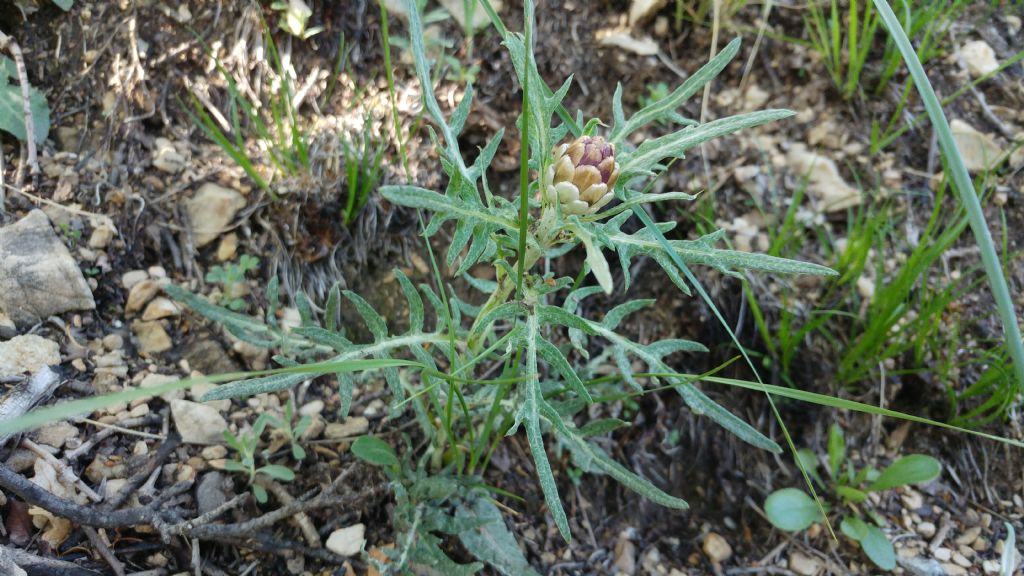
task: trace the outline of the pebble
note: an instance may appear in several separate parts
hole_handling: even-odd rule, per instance
[[[967,568],[971,566],[972,564],[970,560],[962,554],[958,552],[955,552],[952,557],[954,563],[960,566]]]
[[[1001,570],[1001,566],[999,561],[993,560],[987,560],[982,563],[982,567],[985,574],[998,574]]]
[[[143,281],[148,279],[149,277],[148,273],[144,270],[133,270],[123,274],[121,279],[122,285],[125,289],[130,290],[136,285]]]
[[[206,405],[180,399],[175,399],[170,402],[172,414],[176,429],[182,437],[183,442],[190,444],[209,445],[219,444],[224,441],[223,432],[228,430],[228,424],[216,409]]]
[[[731,547],[724,537],[714,532],[709,532],[705,537],[702,547],[703,551],[713,563],[721,563],[727,560],[731,557],[733,552]]]
[[[198,248],[210,243],[219,236],[230,223],[238,211],[246,205],[245,198],[237,191],[209,182],[200,187],[193,198],[186,201],[186,209],[192,229],[192,239],[194,246]]]
[[[148,373],[139,383],[139,388],[151,388],[179,380],[179,378],[175,376],[153,373]],[[182,390],[174,390],[160,395],[164,400],[169,402],[175,399],[183,399],[186,393]]]
[[[206,447],[202,450],[201,455],[205,460],[214,460],[226,458],[228,452],[226,447],[222,445],[215,445]]]
[[[173,144],[168,138],[155,138],[154,145],[154,151],[152,159],[152,166],[166,173],[174,174],[182,170],[186,164],[186,158],[176,150]]]
[[[146,279],[133,286],[130,290],[125,307],[126,314],[130,316],[139,311],[159,292],[160,287],[155,280]]]
[[[117,232],[109,225],[104,222],[93,230],[88,241],[88,246],[94,249],[101,250],[107,248]]]
[[[218,246],[216,255],[217,261],[224,262],[233,260],[237,252],[239,241],[238,235],[232,232],[224,236],[221,240]]]
[[[917,525],[916,530],[921,536],[927,539],[932,537],[936,532],[936,527],[934,523],[930,522],[923,522]]]
[[[813,576],[821,572],[824,566],[818,558],[809,556],[799,551],[794,551],[789,554],[788,567],[791,571],[802,576]]]
[[[170,337],[167,333],[162,324],[158,321],[137,321],[132,323],[132,330],[138,340],[140,351],[147,354],[155,354],[164,352],[170,350],[173,345]]]
[[[369,421],[364,417],[350,417],[343,423],[331,423],[326,425],[324,434],[327,439],[339,439],[355,437],[367,433],[369,426]]]
[[[180,315],[180,310],[176,304],[167,298],[161,297],[157,297],[148,304],[142,316],[142,321],[151,321]]]
[[[349,557],[358,554],[363,548],[366,542],[365,537],[365,524],[359,523],[351,526],[333,531],[329,536],[325,544],[325,548],[334,553],[344,557]]]
[[[946,576],[965,576],[970,573],[963,567],[956,564],[949,563],[945,563],[941,565]]]
[[[964,531],[964,533],[955,539],[955,543],[959,545],[966,545],[968,546],[974,543],[980,535],[982,529],[981,526],[973,526]]]
[[[102,341],[103,347],[110,351],[120,350],[123,346],[124,342],[123,338],[120,334],[112,333],[103,337]]]
[[[999,66],[994,50],[989,44],[982,40],[977,40],[965,44],[961,49],[961,54],[964,59],[970,74],[975,79],[996,70]]]
[[[312,416],[319,415],[323,412],[325,405],[323,401],[318,399],[305,404],[299,410],[299,416]]]
[[[934,550],[932,554],[934,558],[943,562],[949,561],[952,557],[952,551],[948,548],[943,547],[939,547]]]
[[[57,448],[63,447],[65,443],[72,439],[77,439],[78,435],[78,428],[71,424],[66,422],[58,422],[45,425],[41,427],[32,433],[37,443]]]

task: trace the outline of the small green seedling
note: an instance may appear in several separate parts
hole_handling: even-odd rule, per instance
[[[312,10],[303,0],[277,0],[271,4],[271,9],[280,13],[279,27],[288,33],[303,40],[310,38],[323,30],[323,26],[307,27],[309,19],[312,15]]]
[[[931,481],[941,474],[941,464],[931,456],[916,454],[902,457],[880,471],[869,465],[857,470],[847,455],[844,435],[840,427],[834,424],[829,432],[827,469],[831,482],[826,483],[818,471],[818,459],[812,451],[805,449],[796,451],[801,465],[814,483],[831,495],[835,509],[825,503],[826,512],[839,518],[841,532],[857,542],[870,560],[885,571],[896,567],[895,550],[882,529],[887,524],[881,514],[864,505],[871,492],[880,492],[901,486]],[[768,519],[775,527],[788,532],[798,532],[822,520],[821,510],[813,499],[802,490],[795,488],[786,488],[774,492],[766,499],[764,507]]]
[[[284,435],[290,443],[292,456],[297,462],[305,459],[306,454],[305,449],[297,442],[312,422],[312,418],[307,415],[300,418],[293,428],[292,423],[295,419],[294,404],[290,398],[284,408],[284,418],[283,420],[271,415],[265,415],[270,424]]]
[[[259,503],[264,503],[269,499],[265,488],[256,482],[256,475],[263,475],[272,479],[289,482],[295,479],[294,471],[284,466],[272,464],[256,467],[256,460],[257,449],[263,432],[271,422],[270,415],[263,414],[258,417],[251,430],[236,437],[230,432],[225,430],[223,434],[228,446],[238,453],[236,458],[225,462],[225,470],[247,474],[249,483],[254,496]]]
[[[245,300],[237,295],[241,293],[240,289],[244,284],[247,272],[257,270],[259,266],[259,259],[243,253],[237,263],[231,263],[224,266],[213,266],[207,273],[205,277],[206,282],[220,284],[223,289],[218,303],[233,311],[238,311],[244,308]]]

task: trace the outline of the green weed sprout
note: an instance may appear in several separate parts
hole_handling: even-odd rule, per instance
[[[284,408],[284,418],[281,419],[271,415],[267,415],[270,425],[274,427],[289,443],[293,458],[297,461],[305,460],[306,455],[306,451],[298,442],[306,430],[312,423],[312,417],[308,416],[303,416],[295,423],[295,413],[293,400],[289,399]]]
[[[257,475],[262,475],[272,479],[289,482],[295,479],[294,471],[284,466],[275,464],[268,464],[257,467],[256,462],[257,449],[263,432],[271,422],[269,414],[261,414],[255,422],[251,430],[237,437],[225,429],[223,434],[224,438],[229,447],[237,452],[236,458],[224,461],[225,470],[245,474],[254,496],[259,503],[264,503],[269,499],[265,488],[257,483]]]
[[[827,484],[818,471],[818,457],[811,451],[803,448],[797,452],[802,468],[806,470],[819,489],[832,496],[836,515],[841,518],[840,527],[842,533],[858,543],[867,556],[881,569],[892,570],[896,565],[895,550],[882,530],[886,525],[884,518],[869,507],[867,502],[869,494],[881,492],[909,484],[929,482],[939,476],[942,466],[936,459],[926,455],[915,454],[902,457],[880,471],[868,465],[858,470],[847,456],[844,434],[839,426],[833,425],[829,432],[826,469],[829,475]],[[767,518],[775,527],[788,532],[799,532],[824,519],[815,501],[802,490],[795,488],[787,488],[773,492],[766,500],[764,507]]]
[[[246,274],[250,271],[258,270],[260,259],[243,253],[237,263],[230,263],[223,266],[215,265],[206,273],[205,282],[219,284],[221,288],[220,303],[229,309],[237,312],[245,307],[245,300],[238,296],[246,280]]]

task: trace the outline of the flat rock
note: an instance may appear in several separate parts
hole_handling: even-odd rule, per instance
[[[176,304],[167,298],[159,297],[152,300],[146,307],[142,316],[143,321],[159,320],[160,319],[180,315],[180,310]]]
[[[973,173],[982,172],[992,168],[1002,153],[1001,149],[991,136],[984,134],[960,119],[954,119],[950,124],[951,129],[958,148],[968,170]]]
[[[0,342],[0,377],[14,376],[25,373],[33,373],[44,366],[61,364],[60,349],[57,343],[36,335],[21,335],[4,342]]]
[[[200,478],[196,491],[196,498],[199,515],[205,514],[214,510],[228,501],[229,497],[229,489],[228,485],[230,481],[225,475],[217,471],[212,471],[205,474]]]
[[[333,531],[329,536],[325,544],[325,548],[343,557],[349,557],[358,554],[362,549],[366,542],[365,537],[365,524],[359,523],[351,526]]]
[[[713,563],[719,564],[727,560],[731,557],[733,552],[729,543],[720,535],[714,532],[709,532],[705,537],[702,547],[703,551]]]
[[[999,65],[993,49],[989,44],[982,40],[970,41],[962,47],[960,52],[967,66],[968,71],[973,78],[977,78],[985,75],[998,69]]]
[[[659,50],[659,46],[654,40],[647,36],[640,38],[635,37],[625,32],[614,32],[603,37],[598,41],[603,45],[616,47],[629,52],[642,56],[647,56],[656,55]]]
[[[632,0],[629,11],[629,22],[631,26],[646,20],[667,4],[667,0]]]
[[[70,311],[95,309],[95,302],[90,288],[77,264],[65,246],[54,232],[46,215],[40,210],[34,210],[20,220],[0,230],[0,307],[17,325],[29,325],[49,316]]]
[[[794,551],[789,554],[788,567],[791,571],[802,576],[814,576],[820,573],[824,570],[824,563],[819,559],[815,557],[809,556],[799,551]]]
[[[187,159],[177,150],[171,141],[165,138],[156,138],[154,144],[154,150],[152,160],[152,166],[166,173],[175,174],[183,169],[187,163]]]
[[[228,424],[215,408],[209,406],[181,399],[175,399],[170,402],[172,416],[177,430],[186,444],[211,445],[224,442],[223,432],[228,429]]]
[[[160,285],[154,280],[147,279],[133,285],[129,293],[125,306],[125,311],[129,316],[133,315],[142,309],[160,290]]]
[[[67,422],[58,422],[45,425],[36,430],[32,434],[37,443],[60,449],[69,440],[77,438],[79,432],[77,427]]]
[[[202,247],[216,239],[229,225],[239,210],[246,205],[245,198],[237,191],[208,182],[202,185],[194,196],[186,202],[186,209],[192,229],[192,237],[193,243],[196,248]]]
[[[817,201],[819,211],[830,212],[842,211],[860,204],[862,200],[861,195],[858,190],[845,182],[839,173],[836,163],[830,158],[811,152],[803,144],[795,144],[786,156],[786,161],[796,178],[807,178],[807,190]]]
[[[148,373],[139,383],[139,388],[151,388],[179,380],[176,376],[154,373]],[[183,399],[185,396],[185,391],[181,389],[163,393],[160,397],[169,402],[175,399]]]
[[[165,352],[171,349],[173,345],[170,337],[163,326],[159,321],[136,321],[132,323],[132,330],[136,337],[140,351],[149,354],[155,354]]]
[[[350,417],[343,423],[333,423],[327,424],[324,435],[329,439],[338,439],[354,437],[364,434],[368,431],[369,425],[369,421],[364,417]]]

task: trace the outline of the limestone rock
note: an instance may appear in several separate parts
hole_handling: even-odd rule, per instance
[[[599,44],[607,46],[613,46],[641,56],[649,56],[656,55],[659,50],[658,44],[652,39],[646,36],[638,38],[624,32],[614,32],[599,39]]]
[[[154,149],[152,161],[152,166],[164,172],[175,174],[180,171],[185,167],[187,160],[174,146],[172,142],[165,138],[156,138],[154,144]]]
[[[220,235],[231,222],[239,210],[245,206],[246,202],[244,197],[237,191],[211,183],[206,183],[200,187],[195,196],[186,202],[186,208],[192,229],[194,247],[198,248],[210,243]]]
[[[148,373],[139,383],[139,388],[151,388],[179,380],[179,378],[174,376],[155,373]],[[185,396],[185,390],[175,390],[161,395],[161,398],[169,402],[175,399],[183,399]]]
[[[136,284],[130,289],[125,308],[125,312],[130,316],[141,310],[157,293],[160,288],[156,281],[147,279]]]
[[[176,304],[168,299],[163,297],[158,297],[150,302],[143,313],[142,320],[147,321],[155,320],[180,315],[180,310]]]
[[[325,547],[332,552],[344,557],[349,557],[358,554],[362,549],[366,542],[365,537],[365,524],[359,523],[351,526],[333,531],[328,538]]]
[[[171,400],[170,406],[176,429],[182,437],[183,442],[190,444],[207,445],[219,444],[224,441],[223,432],[228,429],[228,424],[216,409],[206,405],[180,399]]]
[[[819,210],[826,212],[838,212],[860,204],[862,200],[859,191],[845,182],[839,172],[836,164],[833,160],[810,151],[803,144],[795,144],[787,154],[786,161],[796,178],[807,178],[807,190],[818,202]]]
[[[983,40],[978,40],[969,42],[962,47],[960,52],[967,65],[968,71],[973,78],[977,78],[996,70],[999,66],[993,48]]]
[[[136,321],[132,323],[132,330],[137,338],[140,351],[149,354],[155,354],[164,352],[171,349],[173,345],[170,337],[163,326],[159,321]]]
[[[629,11],[629,22],[631,26],[635,25],[640,22],[644,21],[650,17],[667,4],[667,0],[632,0]]]
[[[34,373],[45,365],[56,365],[61,363],[59,344],[36,335],[21,335],[4,342],[0,342],[0,377],[15,376],[24,373]]]
[[[369,425],[369,421],[364,417],[350,417],[343,423],[331,423],[326,426],[325,437],[329,439],[338,439],[354,437],[364,434],[368,431]]]
[[[702,548],[704,552],[708,557],[712,563],[719,564],[727,560],[731,557],[733,552],[729,543],[720,535],[714,532],[709,532],[705,537]]]
[[[979,131],[960,119],[953,119],[950,126],[955,140],[968,170],[973,173],[982,172],[993,167],[996,161],[1001,156],[1001,149],[991,137]]]
[[[31,324],[52,315],[75,310],[95,310],[95,304],[90,288],[77,264],[65,246],[54,232],[46,215],[41,210],[34,210],[21,220],[0,230],[0,308],[18,325]]]

